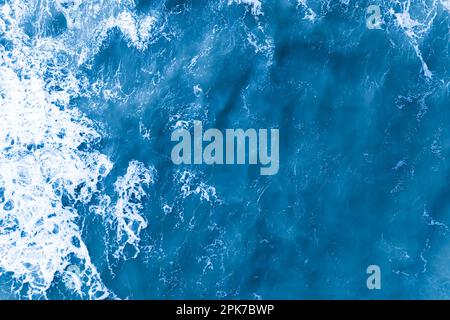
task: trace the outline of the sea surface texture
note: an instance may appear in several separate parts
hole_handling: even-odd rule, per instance
[[[419,299],[450,298],[450,0],[327,0],[0,0],[0,299],[334,299]],[[174,165],[171,160],[171,132],[180,127],[192,128],[193,120],[200,120],[205,128],[276,128],[280,130],[280,169],[277,175],[262,176],[258,165]],[[369,265],[378,265],[381,271],[381,289],[369,290],[366,282]]]

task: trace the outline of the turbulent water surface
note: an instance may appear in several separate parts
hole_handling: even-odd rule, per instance
[[[450,171],[449,52],[450,0],[327,0],[115,0],[0,0],[0,299],[52,299],[233,298],[254,299],[285,298],[450,298]],[[195,119],[213,128],[280,128],[280,170],[276,176],[260,176],[258,166],[245,165],[225,166],[177,166],[172,163],[170,134],[176,127],[190,127]],[[373,264],[381,266],[382,290],[366,289],[366,267]],[[366,27],[368,5],[379,5],[382,21],[379,30]]]

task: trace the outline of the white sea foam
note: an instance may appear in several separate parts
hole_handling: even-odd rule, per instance
[[[262,5],[261,1],[257,0],[228,0],[228,5],[237,4],[242,4],[249,8],[256,22],[257,27],[252,30],[244,24],[243,25],[247,35],[247,40],[250,45],[254,48],[254,53],[261,53],[266,56],[268,61],[268,65],[271,65],[273,61],[273,56],[275,47],[273,39],[267,35],[263,24],[260,17],[264,15],[262,9]]]
[[[81,0],[72,1],[66,0],[56,0],[58,10],[64,14],[67,22],[67,30],[61,39],[77,58],[79,64],[89,63],[89,60],[98,53],[104,40],[108,37],[108,33],[114,29],[119,30],[127,41],[127,44],[134,47],[139,50],[145,50],[152,42],[153,36],[159,34],[159,32],[156,27],[157,17],[150,15],[145,15],[139,16],[132,12],[135,7],[135,1],[131,0],[118,0],[114,1],[96,0],[85,1]]]
[[[248,42],[254,47],[255,53],[262,53],[268,57],[269,61],[271,61],[273,57],[273,52],[275,47],[271,38],[263,36],[264,39],[260,40],[254,33],[250,32],[248,32],[247,37]]]
[[[243,4],[251,8],[251,10],[252,14],[256,16],[259,15],[263,15],[262,6],[261,1],[257,0],[228,0],[228,4],[230,5],[234,3],[239,4]]]
[[[116,27],[120,29],[123,34],[131,43],[135,47],[140,50],[146,49],[151,35],[151,29],[156,22],[156,18],[149,16],[147,16],[141,19],[136,18],[133,14],[128,11],[124,11],[119,13],[117,17],[114,17],[106,20],[99,29],[98,32],[99,42],[103,41],[107,36],[108,31]]]
[[[432,73],[424,59],[420,47],[420,41],[423,37],[430,29],[437,14],[437,1],[433,1],[429,6],[424,6],[421,11],[424,15],[420,21],[411,17],[411,0],[409,0],[400,3],[401,11],[397,12],[391,7],[389,11],[396,19],[397,24],[405,33],[410,40],[418,58],[420,59],[424,76],[430,80],[432,77]]]
[[[317,18],[317,14],[308,6],[307,1],[308,0],[298,0],[298,6],[301,6],[305,11],[304,19],[313,22],[315,22]]]
[[[450,11],[450,0],[441,0],[442,5],[443,5],[446,10]]]
[[[108,246],[108,251],[116,259],[121,259],[126,260],[136,258],[140,252],[139,246],[141,239],[140,235],[143,229],[147,228],[148,224],[147,219],[142,215],[143,207],[142,202],[147,195],[146,188],[155,181],[156,171],[153,167],[147,167],[142,163],[134,160],[129,163],[126,173],[122,176],[118,177],[114,184],[114,188],[117,197],[114,202],[109,195],[102,195],[98,205],[94,205],[90,207],[91,211],[99,215],[106,221],[108,229],[115,233]]]
[[[141,203],[146,194],[144,187],[149,185],[154,182],[155,172],[154,168],[148,168],[143,164],[137,161],[132,161],[129,165],[126,174],[118,178],[114,185],[118,198],[116,203],[108,211],[108,220],[110,224],[115,226],[116,232],[116,236],[115,243],[118,247],[114,253],[114,257],[127,259],[137,257],[140,251],[139,246],[141,231],[148,226],[147,220],[141,214],[143,207]],[[131,254],[125,250],[131,249]]]
[[[75,264],[80,271],[76,276],[79,285],[74,287],[81,297],[103,298],[109,295],[108,289],[104,286],[96,269],[92,263],[87,249],[81,238],[81,233],[76,221],[79,215],[73,204],[88,203],[97,190],[97,183],[107,175],[112,166],[107,157],[95,151],[84,151],[101,136],[94,128],[94,124],[76,110],[67,108],[68,101],[77,94],[78,87],[74,76],[66,69],[66,77],[58,78],[58,92],[50,90],[59,74],[48,63],[52,58],[51,47],[44,50],[39,45],[31,47],[24,44],[30,42],[19,26],[20,19],[27,13],[22,3],[15,1],[0,7],[0,19],[6,27],[3,35],[13,46],[12,52],[0,47],[0,149],[0,182],[2,193],[0,208],[0,273],[11,272],[16,281],[17,295],[24,290],[29,298],[44,297],[57,274],[65,274],[68,267]],[[53,66],[58,64],[55,58]]]
[[[180,182],[180,187],[181,195],[185,198],[194,195],[198,195],[201,200],[209,202],[220,201],[220,200],[217,196],[215,187],[209,185],[199,179],[194,173],[190,171],[185,170],[183,171],[177,171],[175,174],[174,180]]]
[[[83,61],[88,61],[97,51],[99,45],[97,36],[109,28],[118,27],[130,43],[140,49],[144,49],[150,37],[150,31],[155,20],[151,17],[135,17],[126,12],[126,7],[134,5],[132,1],[94,1],[88,2],[59,0],[54,3],[50,2],[22,1],[14,0],[0,5],[0,31],[8,46],[0,45],[0,169],[0,275],[10,273],[14,280],[15,293],[18,297],[45,298],[48,290],[57,277],[82,298],[101,299],[112,295],[104,285],[83,241],[79,223],[80,214],[76,209],[76,204],[89,205],[94,195],[100,195],[99,182],[107,176],[112,168],[111,161],[92,147],[103,136],[98,126],[68,104],[72,99],[84,94],[85,85],[71,64],[71,57],[83,53]],[[116,222],[119,241],[118,255],[122,254],[127,243],[138,250],[140,231],[148,225],[139,212],[141,206],[139,202],[145,194],[141,186],[150,183],[152,172],[136,162],[131,162],[126,175],[116,181],[115,190],[118,194],[118,200],[111,206],[107,196],[102,197],[103,201],[97,206],[98,212],[107,212],[106,220]],[[36,29],[48,13],[48,6],[56,3],[66,16],[69,30],[60,37],[46,37],[36,33],[31,39],[23,30],[23,21],[36,14]],[[73,36],[81,27],[91,31],[98,15],[103,15],[102,24],[92,33],[86,31],[77,38]],[[83,43],[91,44],[90,48],[83,47]],[[108,6],[109,10],[101,11]]]

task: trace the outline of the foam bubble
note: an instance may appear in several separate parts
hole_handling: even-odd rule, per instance
[[[178,170],[175,174],[175,180],[180,183],[180,189],[182,197],[186,198],[193,195],[198,195],[200,198],[200,200],[209,202],[220,201],[217,196],[215,187],[209,185],[199,179],[193,172],[185,170],[184,171]]]
[[[442,5],[444,6],[446,10],[450,11],[450,0],[441,0]]]
[[[251,9],[252,14],[256,16],[259,15],[263,15],[262,9],[262,5],[260,1],[258,0],[229,0],[228,3],[228,5],[230,5],[234,3],[239,4],[243,4],[250,7]]]
[[[305,11],[304,19],[313,22],[315,22],[317,18],[317,14],[308,6],[307,1],[308,0],[298,0],[298,6],[301,6]]]
[[[405,33],[410,40],[418,58],[420,59],[424,76],[430,80],[432,77],[432,73],[424,59],[418,43],[430,29],[437,14],[437,5],[435,0],[430,7],[425,7],[420,11],[423,13],[423,17],[421,21],[417,19],[412,18],[410,13],[411,9],[411,0],[409,0],[400,4],[401,11],[397,12],[391,7],[389,11],[396,19],[396,23]]]
[[[146,194],[144,187],[153,183],[156,171],[152,168],[148,168],[143,164],[137,161],[131,161],[128,167],[125,175],[118,178],[114,185],[118,198],[114,206],[109,207],[107,220],[111,224],[115,226],[116,232],[116,238],[114,241],[118,247],[114,253],[114,257],[119,258],[128,259],[137,257],[140,251],[139,247],[141,231],[148,226],[147,220],[139,213],[143,210],[142,201]]]

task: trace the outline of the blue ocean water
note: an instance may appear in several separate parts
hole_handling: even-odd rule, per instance
[[[450,196],[449,182],[450,164],[449,64],[450,1],[446,0],[327,0],[153,0],[0,0],[0,299],[344,299],[423,299],[450,298]],[[171,160],[171,134],[176,127],[189,126],[196,119],[209,128],[276,128],[280,130],[280,171],[274,176],[261,176],[257,165],[174,165]],[[381,290],[369,290],[366,285],[368,265],[381,267]],[[367,28],[368,6],[379,6],[382,22],[379,29]]]

